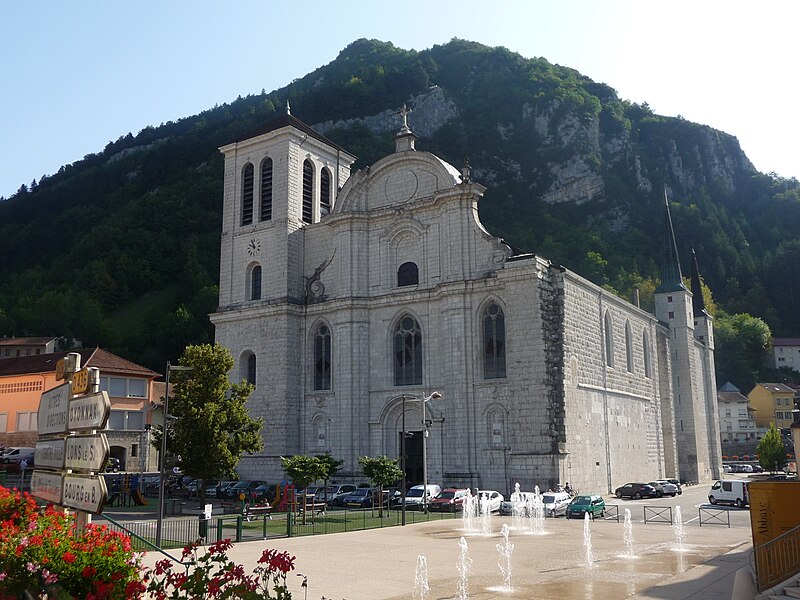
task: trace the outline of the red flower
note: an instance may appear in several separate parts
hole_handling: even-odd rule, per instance
[[[83,569],[82,576],[85,578],[89,578],[96,574],[97,573],[97,569],[91,566],[88,566]],[[65,561],[66,559],[66,554],[65,556]],[[71,562],[73,561],[69,561],[67,562]]]
[[[65,552],[63,556],[63,560],[68,563],[73,563],[76,559],[74,555],[68,551],[66,552]]]

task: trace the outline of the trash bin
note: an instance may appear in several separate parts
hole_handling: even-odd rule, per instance
[[[210,519],[206,518],[206,514],[201,514],[199,517],[199,537],[205,539],[208,537],[208,526]]]

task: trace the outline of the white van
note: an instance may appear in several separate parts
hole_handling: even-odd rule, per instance
[[[747,487],[750,480],[719,480],[714,483],[709,492],[708,499],[711,504],[723,503],[732,504],[740,508],[749,505],[749,499]]]
[[[12,447],[6,449],[2,456],[2,464],[19,464],[23,459],[32,467],[34,462],[35,448],[29,447]]]
[[[551,517],[555,517],[561,514],[565,514],[567,507],[570,503],[572,498],[567,492],[545,492],[542,497],[542,501],[544,505],[545,515]]]
[[[425,498],[425,485],[417,485],[410,488],[406,493],[405,504],[407,508],[421,508],[423,504],[428,505],[432,499],[438,495],[441,491],[441,486],[434,484],[427,484],[427,498]]]

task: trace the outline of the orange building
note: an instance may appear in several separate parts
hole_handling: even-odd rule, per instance
[[[73,350],[81,356],[81,368],[94,367],[100,369],[100,389],[107,392],[111,403],[111,414],[105,431],[113,457],[118,458],[124,470],[143,472],[158,470],[158,457],[150,442],[150,430],[153,423],[153,409],[161,406],[161,400],[154,391],[154,378],[161,377],[158,373],[99,348]],[[66,356],[66,351],[0,360],[0,445],[35,447],[38,436],[38,410],[41,393],[62,384],[56,378],[55,371],[58,360]]]

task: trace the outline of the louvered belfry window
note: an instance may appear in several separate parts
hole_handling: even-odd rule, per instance
[[[314,356],[314,390],[331,390],[331,336],[329,328],[325,324],[321,324],[318,329],[315,337]]]
[[[254,168],[252,164],[248,162],[243,169],[242,184],[242,203],[241,226],[250,225],[253,221],[253,204],[254,182]]]
[[[484,379],[506,378],[505,326],[503,310],[495,303],[491,303],[483,313],[484,339]]]
[[[330,213],[332,204],[331,195],[331,176],[330,172],[327,168],[323,168],[321,172],[320,189],[320,216],[324,216]]]
[[[303,180],[302,213],[302,220],[306,223],[313,223],[313,195],[314,173],[313,166],[310,160],[306,159],[303,164]]]
[[[273,168],[273,162],[271,158],[265,158],[261,166],[261,179],[260,202],[260,221],[268,221],[272,219],[272,190]]]
[[[394,338],[394,352],[395,386],[414,385],[422,384],[422,341],[421,332],[415,319],[409,316],[404,316],[396,328]]]

